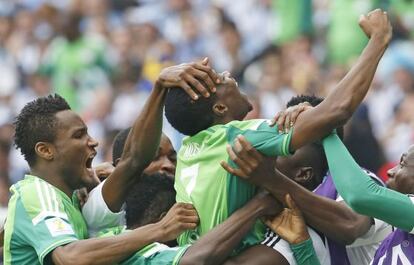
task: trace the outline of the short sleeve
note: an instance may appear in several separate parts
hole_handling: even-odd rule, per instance
[[[257,128],[252,128],[244,130],[234,127],[229,127],[228,136],[229,137],[228,142],[233,143],[234,139],[239,135],[243,135],[258,151],[267,156],[286,156],[291,154],[290,149],[290,143],[293,131],[293,127],[288,133],[279,133],[276,127],[270,127],[268,121],[264,121],[257,126]]]
[[[15,232],[16,236],[20,238],[22,243],[32,246],[36,252],[40,263],[43,264],[45,257],[55,249],[56,247],[68,244],[69,243],[78,240],[71,224],[66,214],[61,212],[54,212],[50,211],[46,212],[41,209],[37,209],[36,202],[29,204],[25,203],[24,207],[20,200],[16,206]],[[31,216],[37,216],[34,218]]]
[[[144,248],[120,264],[125,265],[178,265],[182,257],[190,246],[188,244],[187,246],[171,248],[165,245],[158,243],[154,243]]]
[[[112,212],[108,207],[103,198],[102,192],[102,188],[105,182],[105,181],[101,183],[91,191],[85,204],[82,209],[82,213],[87,224],[90,237],[96,237],[97,233],[106,228],[113,227],[121,226],[125,224],[125,210],[122,209],[120,212],[116,213]]]

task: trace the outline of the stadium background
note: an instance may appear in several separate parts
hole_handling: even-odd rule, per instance
[[[100,141],[96,163],[110,159],[111,141],[118,130],[129,126],[142,107],[160,70],[169,65],[196,60],[208,56],[216,71],[228,70],[236,77],[241,88],[247,92],[255,107],[249,118],[272,118],[293,95],[306,93],[324,95],[341,79],[360,53],[367,41],[357,23],[359,15],[377,7],[388,11],[394,28],[393,40],[382,60],[368,96],[346,127],[346,144],[360,165],[386,177],[386,169],[398,162],[399,156],[414,139],[414,1],[410,0],[216,0],[58,0],[0,0],[0,220],[4,219],[9,196],[8,187],[22,178],[28,167],[20,154],[13,146],[13,119],[27,101],[54,92],[62,94],[87,123],[91,135]],[[164,130],[178,148],[182,137],[166,123]]]

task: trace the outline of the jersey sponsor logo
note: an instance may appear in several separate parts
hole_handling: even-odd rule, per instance
[[[72,229],[71,225],[70,225],[62,219],[57,217],[56,217],[45,220],[45,223],[49,231],[53,237],[55,237],[63,235],[73,235],[74,233],[73,229]]]
[[[201,148],[199,144],[197,143],[189,143],[186,147],[184,154],[184,157],[188,159],[189,158],[193,156],[198,154],[200,152]]]

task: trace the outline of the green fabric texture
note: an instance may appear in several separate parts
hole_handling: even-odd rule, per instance
[[[194,230],[185,231],[178,239],[179,245],[192,244],[200,237],[227,219],[231,214],[244,205],[256,194],[257,188],[239,177],[231,175],[221,167],[220,162],[225,161],[232,164],[226,149],[227,145],[231,145],[238,135],[244,135],[252,144],[258,150],[266,155],[276,156],[288,154],[291,134],[279,134],[276,128],[269,126],[267,120],[250,120],[248,121],[233,121],[224,125],[215,125],[191,137],[186,137],[181,148],[178,153],[175,186],[177,193],[177,202],[184,202],[193,204],[200,216],[200,225]],[[237,248],[236,253],[263,240],[265,228],[259,220]]]
[[[336,134],[332,134],[323,140],[323,144],[327,158],[330,172],[336,187],[339,193],[350,207],[355,211],[361,214],[373,217],[384,221],[394,226],[402,229],[406,231],[412,231],[414,226],[414,205],[407,195],[388,189],[379,185],[370,178],[360,167],[354,160],[342,142]]]
[[[320,262],[317,256],[313,246],[312,239],[309,239],[299,244],[294,245],[290,245],[292,251],[296,260],[297,265],[320,265]]]
[[[20,181],[11,187],[12,197],[9,202],[8,215],[5,227],[6,232],[4,242],[4,264],[43,264],[45,257],[58,246],[64,245],[79,239],[86,239],[88,235],[87,227],[79,208],[78,201],[74,202],[64,193],[45,181],[37,177],[33,176],[27,175],[24,180]]]

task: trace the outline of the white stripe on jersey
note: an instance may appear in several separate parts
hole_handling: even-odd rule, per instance
[[[38,195],[41,206],[42,212],[47,210],[45,204],[44,199],[42,195],[41,186],[40,186],[41,184],[39,179],[35,178],[35,181],[36,191]]]
[[[284,240],[279,236],[269,229],[268,229],[265,235],[265,239],[263,240],[261,244],[272,248],[283,256],[287,260],[290,265],[297,265],[296,261],[293,255],[293,253],[287,241]],[[330,256],[329,258],[329,253],[325,247],[323,242],[321,238],[315,231],[310,228],[308,228],[309,233],[311,237],[315,250],[321,265],[331,265]]]
[[[44,194],[46,198],[47,206],[48,206],[47,210],[53,212],[51,196],[50,195],[50,188],[47,184],[43,183],[42,183]]]

